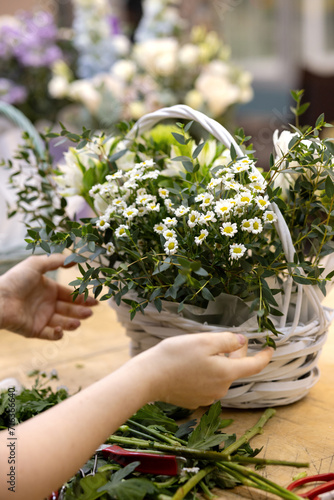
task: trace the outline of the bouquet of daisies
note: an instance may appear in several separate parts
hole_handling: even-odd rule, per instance
[[[36,158],[36,168],[42,182],[36,183],[36,174],[20,185],[18,209],[29,215],[28,248],[42,247],[46,252],[72,251],[67,260],[79,263],[81,276],[73,282],[76,295],[92,289],[95,296],[104,299],[114,298],[117,304],[125,302],[129,305],[131,317],[151,304],[160,312],[165,301],[176,303],[178,312],[188,305],[205,308],[211,303],[227,297],[236,299],[246,316],[256,316],[259,331],[277,333],[284,287],[287,280],[293,283],[292,294],[301,285],[319,287],[324,294],[333,274],[324,274],[323,259],[333,253],[333,208],[334,184],[333,161],[334,148],[331,140],[319,140],[319,132],[325,124],[322,116],[314,127],[302,132],[295,128],[285,151],[277,136],[276,144],[276,159],[271,155],[268,171],[262,172],[257,168],[254,155],[242,131],[237,132],[236,141],[228,147],[212,137],[197,142],[191,137],[192,120],[172,125],[159,125],[141,133],[139,120],[136,128],[129,131],[125,124],[118,137],[92,133],[85,129],[80,136],[63,129],[60,135],[76,143],[76,147],[69,148],[62,163],[54,167],[50,158]],[[66,210],[69,197],[86,201],[85,217],[70,217]],[[294,253],[289,256],[286,250],[287,245],[277,224],[282,218],[291,234]],[[34,150],[28,143],[21,152],[21,159],[27,160],[27,149]],[[288,179],[283,188],[282,178]],[[14,184],[17,172],[12,177]],[[188,112],[190,108],[180,106]]]

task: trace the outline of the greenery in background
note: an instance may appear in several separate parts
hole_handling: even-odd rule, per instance
[[[220,402],[215,403],[204,413],[199,422],[194,419],[178,424],[177,419],[189,417],[190,411],[160,402],[144,406],[123,425],[106,442],[137,450],[152,450],[185,458],[183,470],[176,476],[144,474],[136,472],[138,461],[131,463],[123,468],[115,462],[103,458],[99,453],[85,464],[61,489],[64,500],[142,500],[147,499],[168,500],[197,499],[199,494],[210,500],[214,498],[213,488],[226,489],[241,485],[266,491],[286,500],[297,500],[299,497],[260,475],[252,468],[246,466],[263,467],[267,465],[282,465],[294,467],[307,467],[309,464],[257,458],[261,449],[252,449],[249,442],[252,437],[263,432],[263,428],[267,421],[274,416],[275,410],[267,409],[254,426],[237,439],[236,434],[229,434],[221,431],[233,422],[228,419],[222,419]],[[31,389],[23,389],[21,393],[15,395],[17,424],[43,412],[70,396],[65,388],[54,390],[49,386],[45,387],[49,380],[45,373],[40,373]],[[0,394],[0,420],[2,428],[7,428],[8,424],[6,390]],[[58,378],[53,372],[51,379]]]
[[[131,317],[151,303],[161,312],[165,300],[177,303],[179,313],[186,304],[205,307],[224,293],[244,301],[250,315],[256,314],[260,331],[277,332],[275,319],[281,315],[278,302],[286,277],[291,276],[295,284],[318,285],[324,294],[333,273],[323,276],[322,259],[333,252],[334,147],[330,139],[319,140],[319,132],[326,125],[321,115],[314,126],[302,131],[292,125],[292,133],[288,132],[288,144],[283,147],[281,137],[276,142],[276,158],[271,154],[267,173],[257,170],[251,146],[245,146],[247,139],[241,129],[235,135],[246,156],[237,158],[233,145],[230,152],[212,138],[197,145],[190,135],[192,121],[185,125],[180,123],[174,128],[161,126],[132,141],[123,141],[128,126],[121,123],[121,135],[112,137],[93,134],[85,128],[81,135],[72,133],[64,128],[59,135],[77,144],[65,154],[65,163],[54,168],[50,157],[40,158],[28,138],[17,157],[30,166],[31,175],[22,184],[22,170],[12,166],[12,181],[18,191],[18,205],[12,213],[22,211],[29,216],[27,247],[34,251],[38,246],[48,253],[70,249],[73,253],[66,261],[78,263],[81,275],[70,284],[75,287],[74,297],[91,289],[101,301],[113,297],[118,305],[122,300],[129,304]],[[276,205],[281,209],[291,234],[296,253],[293,262],[287,261],[274,223],[278,217],[273,209]],[[80,196],[92,210],[92,217],[75,220],[66,213],[67,200],[72,196]],[[301,93],[295,92],[297,115],[301,113],[300,103]],[[268,335],[267,342],[273,346],[274,340]],[[50,133],[45,141],[58,135]]]

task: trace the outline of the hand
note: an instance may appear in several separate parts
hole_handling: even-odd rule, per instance
[[[90,306],[97,304],[96,300],[90,297],[84,303],[84,297],[80,296],[73,302],[70,289],[61,285],[43,274],[49,271],[56,270],[64,264],[65,256],[57,253],[50,256],[33,256],[26,259],[0,277],[0,328],[6,329],[25,336],[51,340],[57,340],[63,337],[63,330],[73,330],[79,327],[81,319],[89,317],[92,313]]]
[[[247,339],[242,335],[238,335],[227,332],[220,333],[205,333],[179,336],[164,340],[154,347],[134,358],[130,362],[144,364],[142,384],[147,384],[151,392],[151,400],[159,400],[188,408],[195,408],[212,404],[216,400],[222,398],[227,392],[229,387],[233,381],[258,373],[269,363],[273,352],[273,348],[265,348],[252,357],[247,357]]]

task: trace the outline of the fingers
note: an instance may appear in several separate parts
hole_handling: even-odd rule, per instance
[[[54,327],[48,326],[43,329],[43,331],[38,334],[38,338],[46,340],[50,340],[54,341],[59,340],[63,337],[63,329],[59,326]]]
[[[86,319],[92,315],[92,311],[89,307],[82,305],[77,305],[75,301],[74,303],[70,302],[57,301],[56,306],[56,313],[63,316],[73,318]]]
[[[29,264],[33,266],[37,271],[43,274],[47,272],[55,270],[62,266],[63,266],[66,256],[61,254],[53,254],[49,256],[45,255],[37,256],[32,256],[28,258]]]
[[[254,356],[250,357],[236,358],[229,359],[230,363],[230,375],[233,380],[246,377],[257,374],[265,368],[270,361],[274,350],[270,347],[265,347],[267,348],[263,349]]]
[[[207,344],[212,355],[226,353],[231,353],[239,349],[247,344],[247,338],[240,334],[236,334],[225,331],[227,332],[204,334],[202,334],[208,344]]]
[[[232,359],[242,358],[246,356],[247,355],[248,345],[248,340],[245,336],[245,343],[238,349],[234,351],[229,354],[229,358]]]
[[[72,294],[73,290],[69,288],[62,285],[58,285],[58,298],[61,302],[62,301],[70,302],[75,305],[83,305],[86,307],[90,307],[94,306],[98,304],[98,300],[90,296],[89,295],[85,301],[85,299],[84,295],[78,295],[74,302]]]
[[[79,319],[70,317],[63,316],[59,314],[55,313],[51,318],[48,324],[48,326],[53,327],[59,327],[65,330],[71,331],[76,329],[80,326],[80,322]]]

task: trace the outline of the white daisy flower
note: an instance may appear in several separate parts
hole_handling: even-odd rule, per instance
[[[172,255],[176,253],[178,248],[178,243],[176,239],[177,238],[171,238],[167,240],[164,246],[165,253],[169,255]]]
[[[165,224],[161,223],[157,223],[157,225],[156,223],[153,229],[156,233],[160,234],[164,234],[163,233],[167,228]]]
[[[129,179],[134,180],[139,180],[143,178],[143,171],[141,170],[132,170],[127,173],[129,177]]]
[[[166,198],[168,197],[169,193],[169,191],[165,188],[159,188],[158,193],[159,191],[159,196],[165,199]]]
[[[137,190],[137,196],[143,196],[147,194],[147,192],[146,188],[141,188]]]
[[[248,173],[248,177],[251,182],[263,183],[263,177],[260,172],[256,169],[256,170],[250,173]]]
[[[232,237],[237,233],[237,225],[236,223],[224,222],[220,228],[220,230],[221,234],[225,236]]]
[[[190,209],[189,208],[182,205],[180,207],[175,210],[175,215],[178,217],[180,217],[187,214],[188,213]]]
[[[97,228],[101,230],[101,231],[105,231],[106,229],[110,227],[110,225],[106,217],[104,216],[103,216],[99,218],[96,223]]]
[[[135,179],[129,179],[128,181],[124,182],[123,187],[126,189],[130,189],[135,190],[138,186],[138,185],[135,181]]]
[[[94,185],[89,191],[89,195],[92,197],[93,197],[99,194],[101,190],[102,186],[101,184],[96,184],[98,185]]]
[[[252,202],[253,198],[253,197],[250,191],[249,192],[248,190],[241,193],[236,197],[237,203],[240,206],[244,206],[248,205]]]
[[[115,252],[115,247],[113,243],[111,242],[109,242],[106,246],[106,255],[109,256],[113,255]]]
[[[208,193],[204,193],[204,196],[202,200],[201,207],[201,208],[205,209],[207,207],[211,205],[214,198],[214,196],[212,194]]]
[[[263,228],[262,221],[258,217],[254,217],[256,218],[251,219],[252,223],[252,227],[251,232],[254,234],[258,234],[262,232]]]
[[[136,204],[142,205],[146,205],[149,203],[156,203],[156,197],[147,193],[143,195],[137,196],[136,200]]]
[[[124,217],[126,217],[129,221],[133,219],[137,214],[138,216],[138,209],[134,207],[127,207],[123,212]]]
[[[169,213],[174,213],[175,210],[174,210],[172,201],[170,199],[166,199],[165,198],[164,203]]]
[[[122,171],[118,171],[113,174],[108,175],[107,174],[106,179],[108,182],[115,179],[119,179],[123,177],[124,173]]]
[[[116,237],[120,238],[121,237],[127,237],[126,229],[127,231],[129,228],[129,226],[123,224],[119,226],[118,227],[115,231],[115,233]]]
[[[267,222],[272,223],[277,221],[277,217],[275,213],[272,211],[265,211],[263,214],[263,218],[264,222]]]
[[[236,243],[230,244],[229,251],[231,259],[238,259],[242,257],[245,253],[247,249],[246,249],[245,245]]]
[[[202,193],[198,194],[195,198],[195,202],[198,202],[203,200],[205,196],[205,193]]]
[[[168,227],[174,227],[176,226],[178,222],[176,218],[175,217],[171,218],[172,217],[168,217],[164,219],[163,218],[163,223]]]
[[[200,224],[206,224],[209,222],[216,222],[217,220],[213,211],[209,211],[204,214],[201,214],[200,218],[199,220]]]
[[[264,192],[266,187],[265,183],[260,182],[250,183],[250,187],[253,192],[262,193]]]
[[[202,229],[199,236],[195,237],[195,241],[196,245],[201,245],[208,235],[209,234],[208,230],[204,229]]]
[[[240,217],[244,215],[245,211],[245,207],[243,206],[236,206],[238,205],[234,206],[233,210],[233,214],[237,216],[238,217]]]
[[[127,207],[127,205],[123,198],[118,197],[113,200],[112,201],[112,206],[119,208],[123,210]]]
[[[164,230],[163,235],[165,239],[176,238],[176,233],[173,229],[167,228],[169,229],[165,229],[165,232]]]
[[[252,223],[253,219],[244,219],[241,223],[241,230],[244,231],[251,232],[252,230]]]
[[[154,211],[159,212],[160,208],[160,203],[152,202],[151,202],[147,204],[146,207],[148,211]]]
[[[255,201],[258,206],[260,209],[261,210],[265,210],[269,205],[269,200],[267,195],[265,196],[259,196],[255,198]]]
[[[210,190],[214,190],[216,186],[221,184],[222,183],[222,179],[214,178],[213,177],[207,186],[208,189]]]
[[[232,207],[232,206],[229,200],[218,200],[215,205],[214,210],[218,216],[222,217],[226,215],[231,211]]]
[[[197,210],[192,210],[189,214],[187,223],[190,228],[195,227],[197,224],[201,215],[200,212],[196,211]]]
[[[143,216],[147,214],[148,212],[147,208],[144,206],[140,206],[137,208],[138,212],[138,216]]]
[[[138,168],[149,168],[155,165],[155,163],[153,159],[148,159],[150,160],[146,160],[140,163],[135,164],[135,167]]]
[[[239,183],[235,181],[228,181],[224,180],[224,186],[228,189],[236,191],[239,191],[242,187],[243,186]]]
[[[234,165],[232,165],[231,169],[232,167],[233,172],[238,173],[245,171],[248,171],[254,163],[253,161],[248,158],[242,158],[244,159],[237,160]]]
[[[143,179],[157,179],[160,174],[160,171],[156,169],[157,170],[150,171],[143,175],[142,178]]]

